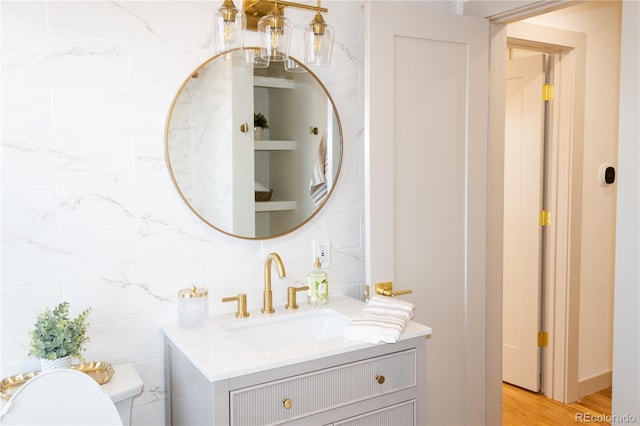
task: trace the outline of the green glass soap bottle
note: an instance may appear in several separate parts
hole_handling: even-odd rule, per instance
[[[310,271],[307,277],[307,284],[309,288],[308,293],[308,303],[314,306],[323,305],[327,304],[328,300],[328,274],[321,269],[321,264],[320,259],[316,256],[314,264],[314,269]]]

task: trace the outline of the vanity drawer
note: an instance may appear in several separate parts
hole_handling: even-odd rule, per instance
[[[331,426],[380,426],[384,425],[405,426],[412,426],[416,425],[416,401],[412,400],[389,407],[387,407],[342,421],[335,422]]]
[[[405,351],[368,359],[263,384],[236,390],[230,392],[230,416],[232,425],[256,425],[277,424],[339,407],[374,397],[416,386],[416,349],[410,349]]]

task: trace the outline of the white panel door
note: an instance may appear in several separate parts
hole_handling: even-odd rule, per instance
[[[541,93],[545,80],[543,54],[511,59],[507,64],[505,127],[505,190],[503,276],[503,380],[513,384],[536,392],[540,390],[540,351],[537,344],[537,333],[540,329],[541,241],[541,228],[539,224],[539,213],[542,207],[542,180],[544,109]]]
[[[243,55],[232,55],[233,76],[232,83],[233,108],[232,115],[233,143],[229,148],[231,152],[232,162],[232,169],[231,173],[233,192],[227,195],[232,199],[233,221],[230,233],[250,237],[255,236],[256,231],[255,218],[254,144],[252,132],[246,132],[239,131],[242,124],[248,124],[252,129],[254,107],[253,86],[253,67],[247,63]]]
[[[427,344],[427,423],[433,425],[485,423],[486,414],[486,287],[488,67],[489,27],[485,20],[439,12],[408,4],[367,2],[366,69],[367,108],[366,123],[366,234],[368,283],[393,280],[395,290],[411,288],[414,294],[401,297],[416,304],[416,321],[432,327],[434,333]]]

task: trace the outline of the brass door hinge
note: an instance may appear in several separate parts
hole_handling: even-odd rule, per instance
[[[548,345],[548,333],[544,331],[539,331],[537,336],[538,342],[538,347],[547,347]]]
[[[553,100],[554,95],[553,90],[553,85],[548,83],[543,85],[542,92],[542,97],[543,101],[549,101]]]
[[[541,210],[540,213],[540,218],[539,223],[540,221],[540,226],[548,226],[550,223],[550,211],[546,210]]]

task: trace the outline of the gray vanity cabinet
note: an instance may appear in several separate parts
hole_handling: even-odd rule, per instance
[[[347,426],[420,425],[426,423],[425,392],[426,371],[425,348],[427,339],[423,336],[400,341],[395,344],[375,345],[347,352],[213,382],[209,382],[189,360],[165,338],[166,423],[173,425],[253,425],[276,424],[336,425]]]
[[[414,425],[418,424],[416,420],[416,401],[412,400],[398,404],[341,421],[332,424],[336,426],[371,426],[394,425]]]

